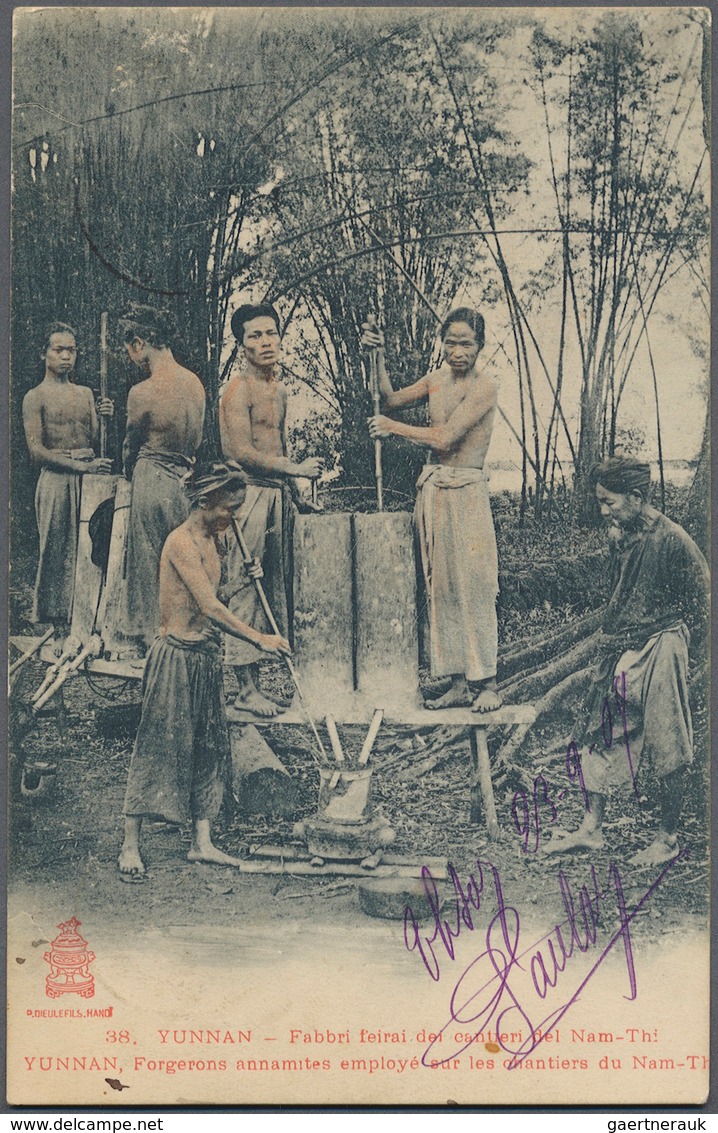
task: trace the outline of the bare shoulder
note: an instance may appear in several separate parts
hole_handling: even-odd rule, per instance
[[[205,388],[197,374],[182,366],[178,366],[178,375],[191,392],[197,397],[205,398]]]
[[[238,375],[231,378],[227,384],[220,398],[220,406],[224,406],[227,408],[246,403],[249,390],[247,377],[243,375]]]
[[[199,551],[190,533],[187,529],[186,524],[182,524],[170,533],[165,542],[163,549],[163,557],[175,562],[182,560],[185,561],[190,558],[195,558],[199,556]]]
[[[84,386],[75,386],[76,389],[89,403],[94,404],[95,398],[94,392],[90,387]]]
[[[22,404],[23,412],[28,413],[34,412],[41,407],[44,402],[44,398],[42,385],[38,385],[30,389],[24,396]]]
[[[493,367],[489,366],[479,370],[479,385],[484,394],[491,394],[496,401],[498,397],[499,386],[498,377]]]

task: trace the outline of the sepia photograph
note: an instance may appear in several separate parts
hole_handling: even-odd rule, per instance
[[[17,7],[12,38],[10,373],[7,965],[7,1095],[10,1106],[700,1106],[710,1092],[710,9],[672,6]]]

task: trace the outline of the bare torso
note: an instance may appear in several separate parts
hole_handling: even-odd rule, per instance
[[[441,368],[427,376],[430,421],[432,428],[446,425],[460,406],[465,405],[469,415],[466,422],[466,430],[452,445],[448,451],[438,450],[432,446],[432,457],[434,461],[454,466],[483,467],[490,441],[497,402],[496,396],[478,399],[475,394],[483,387],[493,388],[493,381],[475,367],[468,375],[457,377],[445,363]]]
[[[88,387],[76,385],[68,380],[46,379],[28,393],[23,402],[23,415],[27,440],[32,454],[33,442],[49,450],[71,450],[92,447],[96,440],[97,424],[92,391]]]
[[[284,432],[287,406],[287,388],[274,378],[269,380],[244,373],[231,379],[220,401],[220,429],[223,452],[227,458],[239,461],[247,471],[259,474],[275,471],[284,471],[283,467],[273,468],[272,458],[286,458],[286,449]]]
[[[213,594],[217,594],[221,572],[221,561],[216,538],[206,534],[194,523],[184,523],[170,535],[165,543],[160,562],[160,635],[171,634],[189,640],[198,640],[206,636],[210,626],[208,618],[203,615],[197,600],[178,571],[176,563],[182,561],[184,571],[189,570],[192,578],[200,578],[205,588],[208,584]]]
[[[178,453],[191,459],[201,444],[205,407],[205,391],[198,377],[177,363],[171,355],[157,364],[150,377],[133,387],[128,398],[126,448],[135,453],[141,446]]]

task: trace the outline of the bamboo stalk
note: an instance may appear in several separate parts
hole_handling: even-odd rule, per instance
[[[100,323],[100,399],[106,399],[108,388],[108,361],[107,334],[108,312],[102,312]],[[100,457],[105,458],[107,454],[107,418],[101,414],[100,419]]]

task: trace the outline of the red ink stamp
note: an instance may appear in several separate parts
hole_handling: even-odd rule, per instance
[[[95,995],[94,978],[89,971],[89,965],[95,960],[95,954],[87,949],[87,942],[77,931],[81,923],[73,916],[69,921],[58,925],[60,932],[50,945],[50,951],[44,952],[44,960],[50,964],[51,972],[46,978],[46,996],[53,998],[57,998],[66,993],[76,993],[87,999]]]

